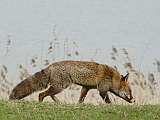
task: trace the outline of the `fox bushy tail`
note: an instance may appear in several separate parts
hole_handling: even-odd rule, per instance
[[[47,87],[49,83],[49,77],[45,74],[44,70],[41,71],[36,73],[28,78],[27,78],[17,85],[12,91],[10,95],[10,99],[13,100],[17,99],[21,99],[27,96],[36,91],[37,91],[47,88]]]

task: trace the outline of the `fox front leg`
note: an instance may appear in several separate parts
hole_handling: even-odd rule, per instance
[[[85,87],[82,87],[80,96],[79,101],[79,103],[82,103],[84,100],[88,91],[89,91],[89,88]]]
[[[112,102],[110,100],[107,92],[101,92],[99,93],[102,98],[106,103],[110,104]]]

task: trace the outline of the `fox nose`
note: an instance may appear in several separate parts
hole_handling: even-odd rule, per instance
[[[133,103],[136,101],[133,99],[130,100],[132,104]]]

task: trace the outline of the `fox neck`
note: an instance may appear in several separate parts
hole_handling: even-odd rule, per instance
[[[121,97],[119,94],[119,90],[114,90],[110,88],[110,90],[109,91],[116,95],[116,96]]]
[[[120,97],[119,92],[120,85],[121,79],[121,77],[118,73],[116,77],[118,79],[112,79],[112,83],[113,83],[115,84],[111,84],[109,91],[116,95],[116,96]]]

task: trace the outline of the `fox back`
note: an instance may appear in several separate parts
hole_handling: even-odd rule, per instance
[[[71,61],[60,61],[62,62],[58,62],[54,63],[47,68],[46,67],[47,74],[49,74],[53,80],[58,81],[63,81],[61,80],[65,78],[65,82],[67,80],[71,80],[73,83],[92,86],[98,85],[101,81],[108,78],[108,80],[112,78],[113,77],[117,77],[121,78],[121,74],[120,76],[115,70],[108,66],[107,65],[99,64],[95,62]]]

